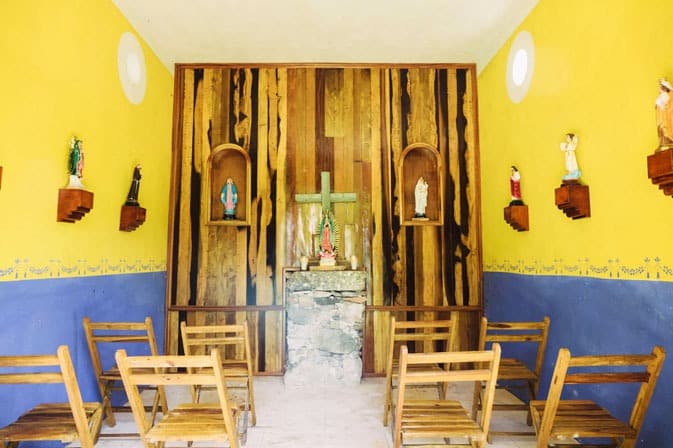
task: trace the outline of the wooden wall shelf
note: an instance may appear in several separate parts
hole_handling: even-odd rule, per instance
[[[137,228],[145,222],[146,216],[146,209],[142,207],[138,206],[122,205],[120,216],[120,221],[119,230],[122,231],[128,231],[128,232],[136,230]]]
[[[662,151],[658,151],[653,154],[648,156],[647,160],[648,168],[648,176],[651,180],[653,184],[658,185],[665,195],[669,196],[673,195],[673,149],[667,149]]]
[[[57,212],[57,221],[73,223],[79,220],[93,208],[93,193],[82,189],[72,189],[66,188],[64,189],[59,189],[58,205]]]
[[[585,185],[581,185],[578,180],[564,180],[561,186],[555,189],[555,202],[558,208],[564,212],[569,218],[576,219],[590,217],[590,206],[589,187]]]
[[[208,165],[203,186],[208,195],[207,206],[208,225],[238,226],[250,226],[251,198],[251,160],[249,154],[241,147],[235,144],[228,143],[217,146],[212,152],[208,159]],[[231,177],[237,189],[237,201],[235,209],[235,219],[224,220],[224,207],[220,199],[221,190],[229,177]]]
[[[528,205],[511,205],[504,208],[504,220],[513,228],[518,231],[529,231],[529,226]]]
[[[444,190],[443,185],[444,181],[441,160],[436,149],[430,145],[422,143],[417,143],[407,146],[400,155],[399,182],[400,187],[399,198],[401,202],[400,215],[400,223],[404,226],[441,226],[443,222],[443,196]],[[422,176],[428,184],[428,188],[426,212],[427,219],[422,220],[414,219],[415,213],[415,190],[418,179]]]

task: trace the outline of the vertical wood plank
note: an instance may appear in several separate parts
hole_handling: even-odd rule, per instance
[[[344,72],[350,69],[324,69],[324,91],[322,92],[324,104],[324,137],[344,137],[345,133],[344,127],[345,117],[351,117],[344,111],[344,103],[347,99],[344,89]]]
[[[466,188],[469,222],[469,233],[465,244],[471,249],[467,257],[468,279],[470,286],[469,305],[481,305],[481,255],[479,213],[479,181],[477,135],[477,127],[475,85],[475,73],[467,69],[466,80],[466,89],[463,113],[467,120],[467,125],[465,131],[465,138],[467,145],[465,161],[468,183]]]
[[[287,259],[286,247],[282,243],[286,234],[287,196],[284,184],[286,169],[287,137],[287,73],[285,69],[277,69],[268,75],[274,77],[274,82],[269,82],[269,86],[274,89],[270,92],[271,101],[274,105],[270,107],[270,121],[275,122],[270,128],[270,139],[275,142],[270,144],[270,148],[277,146],[277,153],[274,157],[273,150],[270,157],[277,158],[276,162],[271,161],[271,166],[277,166],[276,177],[277,181],[276,202],[276,266],[275,274],[276,288],[276,298],[274,303],[272,295],[270,303],[282,304],[282,267]],[[284,312],[274,312],[272,313],[265,313],[264,320],[266,340],[265,344],[267,352],[272,352],[274,356],[266,356],[266,371],[282,372],[284,366],[285,340],[284,336],[285,320]]]
[[[209,249],[208,244],[210,240],[209,234],[210,228],[204,224],[209,221],[206,204],[209,199],[208,195],[211,185],[205,185],[206,172],[211,149],[208,135],[213,113],[213,90],[214,80],[217,76],[217,72],[211,69],[204,69],[202,79],[197,90],[197,109],[195,129],[194,150],[194,169],[201,174],[200,203],[200,213],[198,267],[196,287],[196,305],[204,305],[207,288],[207,271],[206,262]],[[187,317],[188,324],[201,325],[205,323],[205,313],[195,313]],[[196,135],[200,136],[197,140]]]
[[[269,136],[268,132],[269,112],[269,101],[275,101],[276,95],[269,92],[268,81],[270,77],[276,78],[273,70],[260,70],[260,78],[258,88],[258,113],[259,117],[258,126],[258,140],[257,189],[261,207],[261,213],[259,221],[259,226],[256,287],[257,304],[270,304],[273,300],[273,288],[271,279],[272,271],[272,266],[267,265],[267,229],[271,222],[272,214],[271,180],[275,174],[270,168],[269,158],[270,154],[268,147],[270,140],[274,140],[277,136]],[[264,355],[265,365],[278,366],[280,357],[280,349],[277,338],[275,322],[271,322],[271,326],[265,327],[265,351]]]
[[[460,158],[458,130],[457,131],[456,122],[458,113],[457,80],[455,69],[450,69],[447,74],[448,96],[448,121],[449,143],[449,160],[448,173],[451,181],[446,183],[453,188],[452,194],[446,196],[453,197],[453,203],[448,205],[452,205],[452,212],[447,220],[450,225],[448,238],[453,240],[460,239],[461,206],[460,199],[463,192],[460,177]],[[463,294],[462,271],[462,267],[460,263],[451,263],[448,268],[452,269],[453,273],[453,302],[457,305],[464,305]],[[460,258],[460,254],[456,252],[446,253],[452,260]],[[454,251],[457,251],[455,243],[451,245]]]
[[[384,304],[383,295],[384,272],[382,260],[384,259],[383,236],[384,228],[383,221],[384,188],[382,174],[383,169],[381,135],[381,121],[382,113],[381,94],[381,70],[371,69],[370,104],[371,109],[369,136],[371,142],[370,151],[365,147],[361,148],[363,153],[368,152],[371,159],[371,204],[373,229],[372,236],[372,255],[364,260],[371,276],[371,304],[380,305]],[[385,358],[386,341],[389,330],[389,318],[387,313],[368,313],[367,321],[373,344],[369,344],[373,366],[371,366],[375,372],[385,372]],[[378,261],[372,263],[372,259]]]
[[[212,87],[213,91],[212,98],[213,105],[212,114],[212,121],[210,127],[210,144],[212,148],[224,143],[229,143],[233,141],[230,136],[230,124],[232,121],[230,112],[231,100],[230,96],[231,94],[231,75],[232,69],[226,68],[216,68],[212,70]]]
[[[180,171],[180,185],[178,237],[176,288],[176,305],[187,305],[191,296],[190,287],[191,255],[192,242],[191,237],[191,177],[192,155],[192,143],[194,123],[194,70],[184,69],[184,81],[182,93],[184,100],[181,120],[183,124],[180,150],[183,156]],[[177,353],[178,345],[178,317],[175,313],[171,314],[172,321],[169,323],[174,330],[168,344],[169,353]]]
[[[401,74],[399,69],[390,69],[390,88],[389,97],[391,113],[390,138],[391,142],[392,162],[391,177],[394,179],[392,193],[393,214],[399,227],[400,214],[399,181],[400,156],[403,149],[402,106],[402,97]],[[397,251],[391,254],[392,262],[392,275],[393,281],[397,287],[397,294],[393,299],[393,304],[406,305],[407,301],[406,268],[407,264],[406,249],[406,234],[398,228],[393,230]]]

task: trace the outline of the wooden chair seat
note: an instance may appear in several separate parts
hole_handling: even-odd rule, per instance
[[[556,441],[570,441],[576,438],[591,438],[612,437],[633,438],[637,435],[635,429],[611,415],[607,410],[590,400],[563,400],[559,402],[553,425],[551,430]],[[545,405],[545,400],[535,400],[530,403],[533,420],[536,427],[540,427]]]
[[[227,437],[223,436],[222,428],[226,426],[221,407],[217,404],[186,403],[177,406],[171,410],[153,427],[145,435],[144,439],[153,443],[161,441],[226,441]],[[235,427],[238,427],[239,414],[237,408],[232,408],[232,417]]]
[[[0,430],[0,440],[6,443],[10,441],[35,441],[58,440],[64,443],[70,443],[79,439],[77,427],[73,418],[71,406],[67,403],[44,403],[36,406],[22,415],[14,422]],[[83,406],[90,434],[98,434],[102,420],[103,406],[98,402],[84,402]]]
[[[534,372],[525,364],[520,360],[513,358],[503,358],[501,361],[498,377],[499,380],[511,381],[512,380],[523,380],[538,381],[538,375]]]
[[[402,414],[401,429],[403,437],[428,438],[470,437],[476,440],[483,440],[483,432],[480,426],[470,418],[468,409],[463,408],[460,402],[452,400],[405,400]]]

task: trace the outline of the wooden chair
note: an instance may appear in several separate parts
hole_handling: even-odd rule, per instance
[[[187,442],[202,441],[214,441],[222,443],[228,440],[230,448],[239,448],[239,444],[237,431],[238,411],[229,406],[220,353],[218,349],[214,349],[209,356],[127,356],[126,351],[122,349],[116,352],[116,360],[141,438],[145,448],[162,448],[166,442]],[[147,414],[140,395],[141,386],[154,386],[163,388],[169,385],[208,385],[216,387],[218,400],[216,403],[182,403],[164,412],[156,423]]]
[[[442,439],[449,447],[468,446],[484,448],[490,423],[497,374],[500,358],[500,347],[496,342],[490,351],[476,351],[409,354],[406,346],[401,347],[399,375],[398,398],[394,416],[394,427],[393,432],[394,448],[398,448],[407,440],[425,439],[423,444],[414,444],[410,446],[439,447],[437,438]],[[485,382],[483,411],[479,423],[471,418],[469,410],[463,407],[459,401],[442,399],[434,400],[420,400],[410,399],[405,396],[406,389],[411,385],[431,382],[475,382],[475,388],[481,388],[481,383]],[[438,371],[432,367],[437,364],[458,364],[457,368]],[[452,443],[451,438],[467,438],[467,444]],[[424,365],[430,368],[423,371]]]
[[[111,401],[111,394],[113,390],[123,390],[120,373],[113,359],[115,350],[121,348],[130,348],[132,344],[146,354],[156,356],[158,351],[151,318],[147,316],[144,322],[91,322],[90,317],[84,317],[83,323],[88,347],[101,398],[105,404],[106,423],[110,426],[115,426],[116,422]],[[169,409],[163,392],[160,388],[155,391],[153,403],[151,410],[153,419],[155,418],[160,404],[163,411]],[[104,368],[101,358],[101,353],[109,360]],[[124,407],[119,407],[115,410],[129,410]]]
[[[0,439],[3,447],[16,448],[22,441],[38,441],[57,440],[67,444],[79,439],[82,448],[93,448],[100,432],[103,412],[103,404],[96,402],[83,402],[67,345],[60,345],[55,355],[0,356],[0,384],[36,384],[63,383],[69,402],[57,403],[41,403],[22,415],[14,422],[0,429]]]
[[[207,354],[214,348],[219,348],[223,357],[223,370],[228,389],[244,389],[246,394],[247,407],[249,407],[251,425],[256,425],[256,415],[254,398],[253,371],[247,321],[238,324],[195,326],[189,326],[183,321],[181,325],[181,333],[185,355],[192,355]],[[193,401],[198,403],[201,386],[193,386],[192,391]]]
[[[386,381],[385,400],[383,418],[383,425],[388,426],[388,417],[393,407],[393,390],[396,386],[397,374],[399,367],[399,355],[401,346],[410,343],[416,343],[411,351],[424,352],[446,352],[451,350],[454,345],[455,337],[454,320],[416,321],[397,321],[395,317],[391,316],[389,339],[386,367]],[[445,383],[438,383],[440,398],[445,394]],[[437,372],[442,371],[444,367],[439,364],[433,367]],[[428,365],[422,368],[427,369]],[[415,368],[412,364],[411,369]]]
[[[478,350],[485,350],[488,345],[497,342],[506,351],[505,344],[523,344],[530,345],[529,349],[535,356],[534,366],[530,366],[518,358],[502,357],[498,374],[498,388],[510,391],[517,388],[526,390],[528,398],[528,403],[493,403],[493,411],[528,411],[530,401],[536,398],[539,387],[539,381],[544,359],[550,323],[549,317],[545,316],[542,321],[534,322],[488,322],[487,317],[482,317],[480,327]],[[488,438],[490,444],[494,435],[536,435],[533,431],[490,431]],[[473,401],[472,418],[476,418],[483,398],[480,390],[475,388],[475,395]],[[531,424],[530,414],[528,414],[527,423]]]
[[[537,448],[554,447],[559,440],[573,443],[573,439],[580,439],[581,444],[576,446],[590,447],[605,446],[627,448],[634,447],[665,358],[665,350],[659,346],[655,346],[651,354],[593,355],[572,357],[568,348],[561,348],[558,355],[547,399],[531,401],[530,408],[537,435]],[[593,401],[584,399],[562,400],[561,395],[565,385],[592,385],[610,383],[639,383],[640,387],[635,397],[628,422],[617,419],[610,412]],[[594,441],[590,439],[611,439],[610,443]]]

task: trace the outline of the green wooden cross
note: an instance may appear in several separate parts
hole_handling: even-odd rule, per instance
[[[331,204],[335,203],[356,202],[357,198],[356,193],[330,193],[330,173],[324,170],[321,174],[321,192],[312,194],[295,194],[295,201],[298,203],[307,203],[322,202],[322,211],[327,211],[331,210]]]

